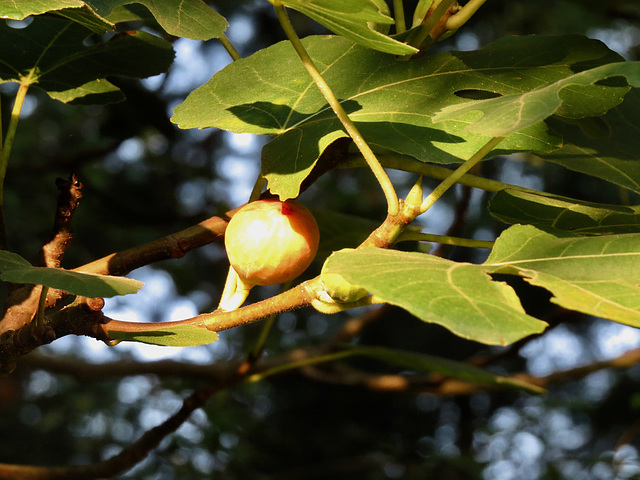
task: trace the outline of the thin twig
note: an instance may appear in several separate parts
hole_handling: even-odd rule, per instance
[[[50,268],[60,268],[63,256],[72,239],[73,232],[72,223],[72,218],[82,196],[82,185],[74,173],[68,181],[60,179],[56,181],[57,186],[60,191],[58,198],[52,233],[49,241],[43,247],[41,251],[41,257],[44,265]]]

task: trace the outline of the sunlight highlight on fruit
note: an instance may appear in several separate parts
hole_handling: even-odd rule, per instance
[[[233,282],[234,271],[237,276],[235,289],[231,295],[230,287],[226,289],[219,307],[224,310],[235,309],[243,302],[250,289],[256,285],[267,286],[286,282],[294,279],[304,272],[312,262],[317,252],[319,240],[319,230],[313,215],[302,205],[292,200],[282,202],[275,199],[267,199],[249,203],[235,214],[229,223],[225,233],[225,246],[232,271],[228,284]]]

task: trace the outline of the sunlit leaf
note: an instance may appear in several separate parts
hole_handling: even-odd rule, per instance
[[[518,274],[531,284],[545,288],[553,294],[552,301],[562,307],[640,328],[640,233],[583,237],[569,235],[563,236],[549,233],[531,226],[516,225],[503,232],[483,267],[493,272]]]
[[[79,87],[59,92],[49,91],[48,93],[51,98],[67,103],[74,104],[94,104],[99,103],[103,104],[120,102],[125,99],[124,95],[119,88],[104,79],[100,79],[87,83]]]
[[[66,8],[81,8],[86,3],[82,0],[17,0],[15,1],[4,1],[0,2],[0,18],[4,18],[18,20],[22,20],[28,16],[33,15],[37,15],[52,11],[60,10]]]
[[[556,114],[570,118],[576,118],[602,115],[622,101],[629,88],[625,86],[607,86],[597,83],[609,78],[622,76],[633,86],[640,87],[640,62],[619,62],[590,69],[550,83],[546,83],[532,90],[522,93],[517,93],[484,100],[475,100],[462,104],[446,106],[433,117],[434,122],[464,118],[470,118],[469,114],[481,113],[481,118],[471,123],[467,128],[471,132],[493,136],[503,136],[527,127]]]
[[[49,12],[54,12],[60,15],[73,20],[94,31],[101,32],[116,28],[109,17],[113,10],[128,4],[140,4],[147,8],[161,27],[169,34],[199,40],[206,40],[220,37],[224,32],[227,26],[226,20],[202,0],[164,0],[159,2],[155,0],[36,0],[0,1],[0,17],[21,20],[30,15],[37,15]]]
[[[486,262],[480,265],[456,262],[428,255],[369,248],[336,252],[327,261],[322,271],[335,274],[357,287],[364,288],[387,302],[401,307],[424,321],[440,324],[461,337],[488,344],[507,344],[529,335],[541,332],[546,324],[525,313],[513,289],[504,283],[495,281],[489,274],[501,273],[521,276],[529,283],[546,289],[553,295],[552,301],[562,307],[640,328],[640,233],[581,237],[570,234],[550,233],[530,225],[515,225],[501,234]]]
[[[385,149],[411,156],[420,160],[439,163],[457,163],[470,157],[494,134],[493,130],[471,132],[466,129],[478,119],[477,113],[471,112],[456,121],[433,122],[434,115],[448,105],[470,104],[466,94],[472,90],[497,95],[499,99],[509,95],[522,96],[557,84],[568,78],[575,79],[576,71],[585,71],[582,80],[590,82],[616,74],[632,75],[634,66],[620,66],[620,57],[598,41],[575,35],[560,36],[532,36],[504,38],[473,52],[450,51],[405,62],[397,61],[395,57],[361,47],[342,37],[308,37],[303,42],[336,96],[371,146],[376,150]],[[231,131],[278,136],[263,148],[263,172],[268,178],[271,191],[283,198],[296,197],[300,186],[325,148],[346,133],[288,42],[282,42],[232,64],[216,74],[209,82],[189,95],[185,102],[176,108],[173,121],[183,128],[216,127]],[[544,111],[573,115],[590,115],[610,108],[618,102],[629,87],[599,84],[562,88],[563,99],[571,101],[565,106]],[[509,135],[492,154],[520,151],[550,152],[560,146],[560,139],[542,122],[538,122]],[[603,100],[578,105],[578,93],[592,93],[593,88]],[[596,72],[586,73],[602,65],[607,65]]]
[[[388,53],[399,55],[416,53],[418,49],[402,43],[381,33],[375,26],[393,24],[394,20],[389,15],[389,10],[386,4],[378,0],[282,0],[281,3],[287,7],[297,10],[318,22],[337,34],[342,35],[364,46]]]
[[[227,26],[226,20],[211,7],[201,0],[165,0],[161,1],[153,0],[85,0],[85,3],[89,6],[99,15],[107,18],[115,7],[131,4],[140,4],[148,8],[151,13],[161,27],[169,34],[197,40],[207,40],[220,37],[224,32]]]
[[[0,251],[0,280],[7,282],[40,285],[44,285],[48,287],[63,290],[70,293],[91,298],[96,297],[110,297],[136,293],[143,286],[142,282],[128,278],[84,273],[59,269],[32,266],[29,262],[17,254],[6,251]]]
[[[529,335],[543,331],[547,324],[526,314],[512,288],[504,283],[495,281],[479,266],[466,263],[459,263],[425,254],[402,252],[371,248],[336,252],[328,259],[323,271],[341,275],[346,281],[363,288],[392,304],[403,308],[424,321],[441,325],[464,338],[488,344],[509,344]]]
[[[160,327],[155,330],[151,329],[147,331],[133,332],[129,332],[109,330],[109,336],[114,339],[139,342],[149,344],[164,346],[183,347],[204,345],[216,341],[219,337],[217,333],[202,327],[198,327],[191,325],[170,325]]]

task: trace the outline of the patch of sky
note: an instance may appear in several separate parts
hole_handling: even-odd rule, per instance
[[[630,349],[640,347],[640,332],[638,329],[628,326],[605,320],[596,320],[590,328],[590,335],[597,349],[598,358],[602,360],[610,359],[618,356]]]
[[[561,325],[539,338],[531,341],[521,351],[521,355],[527,359],[527,367],[530,373],[537,376],[544,376],[558,370],[563,370],[579,366],[589,360],[590,354],[585,349],[585,347],[578,337],[567,328]]]
[[[256,29],[256,27],[254,19],[248,16],[240,14],[242,15],[233,15],[228,19],[230,26],[225,34],[236,49],[240,49],[250,42],[254,40]]]
[[[587,36],[601,41],[606,44],[609,48],[622,56],[627,60],[634,60],[631,53],[634,48],[640,46],[640,28],[625,21],[619,21],[613,28],[595,28],[588,31]]]
[[[544,189],[544,182],[542,177],[525,162],[523,156],[519,154],[513,154],[508,157],[509,160],[501,163],[500,170],[500,174],[498,180],[504,183],[516,185],[527,188],[538,190]]]

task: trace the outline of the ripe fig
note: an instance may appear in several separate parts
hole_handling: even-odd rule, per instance
[[[292,200],[282,201],[275,199],[253,201],[239,210],[230,220],[225,233],[225,246],[231,267],[230,276],[237,275],[234,295],[231,291],[224,293],[220,306],[222,310],[231,310],[237,308],[245,299],[251,287],[258,285],[264,286],[282,283],[292,280],[304,272],[313,260],[317,252],[319,240],[319,230],[313,215],[302,205]]]
[[[254,285],[271,285],[286,282],[299,276],[310,264],[316,255],[319,239],[319,232],[317,224],[311,213],[303,205],[291,200],[283,202],[274,199],[257,201],[247,204],[234,215],[228,225],[225,235],[225,246],[230,263],[242,279]]]

